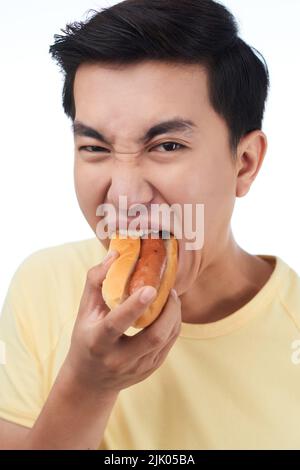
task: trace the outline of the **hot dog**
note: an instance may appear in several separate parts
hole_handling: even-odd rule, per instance
[[[141,242],[139,258],[134,271],[129,282],[129,296],[136,290],[146,285],[150,285],[158,289],[160,285],[161,280],[166,264],[167,257],[165,244],[163,239],[157,239],[145,238]]]
[[[102,285],[102,295],[105,302],[110,309],[121,303],[130,295],[135,291],[146,285],[151,285],[157,289],[157,296],[140,318],[139,317],[133,325],[134,328],[143,328],[151,324],[160,314],[167,300],[169,293],[175,282],[177,268],[178,248],[177,242],[173,234],[169,234],[169,238],[161,238],[161,231],[160,238],[151,238],[150,234],[146,237],[133,236],[132,234],[126,238],[120,237],[118,230],[112,237],[110,241],[109,250],[116,249],[120,254],[112,264],[109,269]]]

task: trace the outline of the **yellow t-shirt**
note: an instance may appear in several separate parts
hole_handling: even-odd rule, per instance
[[[269,280],[257,295],[243,307],[224,319],[208,324],[194,324],[182,323],[181,333],[162,366],[145,380],[120,392],[106,428],[103,441],[99,443],[99,449],[300,449],[300,278],[284,261],[276,256],[276,266]],[[106,251],[98,239],[94,238],[52,247],[35,252],[22,262],[12,279],[0,317],[0,343],[5,350],[0,365],[0,417],[15,423],[31,427],[41,411],[69,348],[71,335],[88,269],[101,261]],[[135,329],[129,329],[128,334],[136,333]],[[275,257],[259,255],[266,258]]]

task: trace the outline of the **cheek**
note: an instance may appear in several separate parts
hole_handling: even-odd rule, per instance
[[[176,186],[176,199],[182,203],[189,204],[204,204],[204,228],[207,240],[215,230],[219,230],[229,223],[233,210],[235,198],[235,187],[234,172],[230,160],[230,155],[225,154],[218,158],[212,152],[209,157],[202,160],[198,159],[194,160],[194,165],[183,172]]]
[[[92,227],[98,222],[99,218],[96,214],[97,206],[103,202],[102,200],[105,192],[103,175],[102,177],[96,172],[94,167],[86,165],[75,164],[74,169],[74,182],[77,199],[80,207],[84,215]]]

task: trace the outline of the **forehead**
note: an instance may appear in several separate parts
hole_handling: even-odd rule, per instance
[[[86,110],[87,107],[104,112],[108,111],[112,114],[128,113],[149,110],[154,109],[155,113],[169,111],[176,114],[181,114],[198,106],[208,105],[207,80],[207,72],[203,66],[196,64],[191,65],[170,63],[158,61],[147,61],[124,66],[85,63],[80,65],[75,74],[74,89],[74,95],[76,111]]]

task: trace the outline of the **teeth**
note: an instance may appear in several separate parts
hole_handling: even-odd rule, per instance
[[[118,231],[120,235],[124,236],[135,237],[142,237],[146,235],[148,235],[152,233],[157,234],[161,231],[152,229],[135,230],[119,229]],[[165,231],[162,231],[163,237],[163,238],[167,238],[169,233],[170,232]],[[111,233],[111,238],[115,238],[116,236],[116,231],[115,231]]]
[[[136,230],[119,229],[119,234],[123,236],[136,237],[140,237],[140,231]]]
[[[159,233],[159,230],[156,230],[146,229],[141,231],[142,235],[142,236],[147,235],[152,233],[157,234]]]

